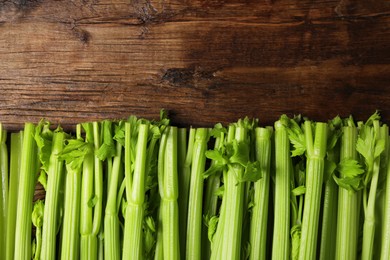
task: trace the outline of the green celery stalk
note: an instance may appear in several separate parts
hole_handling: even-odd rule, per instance
[[[336,248],[337,219],[337,211],[338,203],[337,205],[338,197],[338,187],[333,178],[329,178],[325,185],[324,194],[323,213],[322,228],[321,237],[320,256],[320,260],[333,259]]]
[[[64,260],[78,259],[80,254],[80,216],[81,194],[81,176],[82,166],[85,155],[86,155],[92,152],[92,147],[81,138],[81,126],[79,123],[76,129],[77,136],[77,140],[68,140],[68,144],[64,147],[61,158],[66,160],[65,194],[63,228],[63,234],[61,242],[61,259]],[[78,144],[72,147],[73,142]],[[67,153],[68,157],[64,157]]]
[[[14,260],[20,260],[31,259],[31,229],[32,225],[31,218],[33,202],[33,198],[36,181],[37,162],[37,147],[34,138],[35,126],[31,123],[26,123],[24,129],[23,144],[23,148],[21,152],[21,161],[17,203],[17,211],[16,222],[15,237]]]
[[[119,221],[117,209],[117,195],[121,169],[122,151],[122,146],[118,141],[116,144],[116,154],[113,160],[112,177],[111,175],[110,186],[108,190],[107,201],[105,210],[104,223],[104,253],[106,259],[120,259],[120,246],[119,225]]]
[[[336,241],[336,245],[335,260],[352,260],[357,258],[357,250],[359,219],[359,212],[358,210],[359,196],[357,192],[341,187],[340,186],[338,196],[337,224]],[[357,130],[355,126],[351,125],[342,128],[340,161],[351,159],[356,160],[357,158],[356,144],[357,136]],[[341,175],[342,178],[346,176]]]
[[[280,119],[279,121],[275,122],[275,194],[274,203],[275,207],[274,214],[274,222],[272,250],[272,259],[279,260],[289,259],[290,253],[290,182],[292,170],[291,167],[290,148],[290,144],[286,127]]]
[[[380,259],[390,259],[390,161],[388,158],[387,163],[387,169],[386,176],[385,199],[384,206],[385,206],[383,219],[382,222],[382,228],[383,226],[382,235],[382,241]],[[388,135],[383,137],[388,139],[387,140],[388,145],[390,141],[390,137]],[[390,153],[390,148],[389,150],[390,144],[387,148],[387,152]]]
[[[10,260],[14,259],[15,231],[16,223],[17,207],[16,209],[18,195],[19,177],[20,168],[21,162],[21,154],[23,142],[23,133],[22,131],[18,133],[11,133],[10,156],[10,167],[9,184],[9,188],[7,225],[6,253],[6,259]]]
[[[79,216],[80,212],[81,174],[81,168],[72,169],[71,166],[67,165],[66,182],[65,200],[64,213],[63,228],[64,232],[62,240],[61,251],[61,259],[66,260],[77,259],[79,256],[79,225],[80,221]]]
[[[140,124],[138,127],[138,137],[135,154],[136,155],[131,155],[131,136],[132,136],[130,123],[126,122],[125,125],[125,169],[127,206],[126,206],[124,234],[124,238],[123,259],[143,259],[143,240],[142,225],[144,217],[145,186],[147,151],[147,145],[149,126],[148,124]],[[131,156],[135,156],[134,169],[134,173],[131,172]]]
[[[160,164],[158,173],[159,183],[159,188],[161,199],[160,209],[162,213],[162,219],[163,251],[164,259],[176,260],[180,259],[179,226],[179,211],[177,199],[178,199],[178,183],[177,160],[177,127],[168,126],[162,135],[166,135],[166,143],[162,146],[164,150],[163,155],[163,165]]]
[[[251,248],[250,259],[266,259],[267,243],[267,224],[268,210],[270,186],[270,176],[271,154],[271,143],[272,131],[267,128],[255,128],[256,156],[256,160],[260,162],[260,168],[262,172],[262,178],[254,183],[254,205],[252,209],[252,212],[250,228],[250,242]]]
[[[203,187],[203,173],[205,169],[206,158],[205,153],[207,149],[208,133],[208,129],[204,128],[200,128],[196,130],[193,152],[190,185],[188,205],[187,233],[186,242],[186,259],[201,259],[201,246],[202,216]]]
[[[218,219],[217,220],[217,227],[215,233],[211,239],[211,255],[210,259],[216,260],[217,259],[221,259],[222,251],[222,245],[224,238],[225,240],[224,234],[224,230],[226,219],[227,212],[226,211],[227,206],[228,202],[226,198],[226,191],[225,189],[226,185],[226,181],[223,187],[223,197],[220,209],[220,214]],[[235,137],[235,127],[232,123],[230,126],[229,124],[227,136],[221,145],[225,146],[225,143],[232,143]],[[223,179],[226,180],[227,178],[228,171],[225,167],[225,169],[223,169]]]
[[[364,133],[359,132],[358,151],[365,159],[367,167],[365,184],[366,186],[363,192],[363,203],[365,215],[363,230],[362,260],[368,260],[373,258],[374,250],[375,224],[375,204],[376,200],[380,169],[380,155],[383,151],[385,147],[384,143],[381,152],[379,149],[379,142],[384,141],[380,134],[379,120],[374,120],[372,126],[363,126]],[[366,128],[372,128],[369,130]]]
[[[48,171],[48,180],[46,193],[45,200],[45,206],[43,222],[42,235],[42,240],[41,259],[52,259],[56,258],[56,237],[58,229],[59,205],[59,195],[60,185],[62,185],[63,173],[63,161],[58,158],[59,154],[62,151],[65,138],[65,133],[61,130],[57,130],[53,135],[50,159]]]
[[[210,176],[206,179],[203,211],[203,215],[210,217],[217,216],[217,209],[218,197],[216,193],[219,188],[221,184],[221,177],[222,172],[217,173]],[[211,255],[211,244],[208,237],[208,227],[204,224],[202,232],[202,251],[203,259],[209,259]],[[222,147],[225,133],[221,132],[219,137],[215,139],[214,149],[218,149]],[[211,167],[216,163],[215,160],[211,160]]]
[[[335,258],[336,245],[338,201],[338,194],[339,192],[338,187],[333,177],[334,170],[337,168],[337,163],[339,163],[340,151],[339,139],[342,133],[340,127],[342,123],[341,118],[337,117],[329,122],[328,140],[326,159],[324,181],[325,183],[322,216],[322,226],[320,244],[320,260],[325,260]]]
[[[97,259],[97,238],[93,234],[93,209],[91,206],[92,201],[91,201],[94,196],[94,156],[93,152],[84,155],[82,170],[81,196],[80,211],[80,233],[81,237],[80,244],[80,260],[91,259]],[[94,141],[93,132],[93,127],[91,122],[82,124],[86,134],[86,143],[93,145]]]
[[[225,181],[224,201],[226,198],[225,221],[224,220],[223,234],[224,238],[222,243],[220,259],[239,259],[241,255],[241,241],[243,217],[244,186],[245,182],[237,182],[237,176],[242,176],[244,171],[244,167],[238,164],[234,164],[229,166]],[[244,126],[237,125],[235,131],[235,140],[238,142],[245,142],[247,139],[247,130]]]
[[[102,226],[101,224],[102,220],[103,196],[103,169],[102,162],[96,154],[98,150],[101,146],[101,140],[99,122],[93,122],[92,125],[93,125],[94,147],[95,154],[94,159],[94,195],[96,200],[93,215],[94,215],[93,220],[92,235],[97,236],[100,231]]]
[[[180,195],[178,199],[179,209],[179,225],[180,239],[180,248],[181,258],[184,259],[186,254],[186,239],[187,235],[188,207],[189,191],[191,175],[191,168],[194,142],[196,129],[191,127],[189,131],[188,143],[186,147],[186,155],[184,160],[184,164],[178,169],[179,193]],[[179,147],[186,143],[183,137],[182,129],[179,133]]]
[[[315,136],[313,142],[312,129],[312,125],[310,121],[305,121],[304,125],[305,133],[307,157],[306,176],[306,189],[303,214],[300,249],[299,254],[299,259],[305,260],[308,259],[315,259],[316,255],[318,227],[320,211],[322,186],[323,182],[324,166],[324,158],[326,154],[327,146],[327,123],[315,123]]]
[[[7,132],[3,128],[2,124],[0,123],[0,172],[1,177],[0,184],[1,188],[0,201],[0,252],[6,252],[6,240],[7,228],[8,194],[8,154],[6,142],[7,138]]]

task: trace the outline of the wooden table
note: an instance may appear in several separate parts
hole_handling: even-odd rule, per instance
[[[0,120],[11,130],[20,129],[25,121],[37,122],[42,116],[71,130],[75,123],[106,118],[123,118],[133,114],[148,118],[157,118],[161,107],[168,110],[174,124],[182,126],[212,126],[215,122],[229,123],[242,116],[259,117],[262,125],[271,124],[283,113],[291,115],[300,113],[315,120],[327,120],[338,114],[344,116],[352,114],[358,119],[365,119],[378,108],[387,123],[390,118],[390,2],[386,0],[358,0],[324,1],[290,0],[278,1],[210,0],[198,1],[80,0],[0,0]]]

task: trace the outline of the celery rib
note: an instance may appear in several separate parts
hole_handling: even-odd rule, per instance
[[[291,162],[289,145],[290,145],[286,128],[280,120],[275,123],[275,163],[276,161],[275,170],[275,198],[274,225],[273,236],[272,259],[279,260],[288,259],[290,254],[290,190],[291,168]]]
[[[33,199],[37,169],[36,160],[37,162],[37,150],[34,138],[35,126],[31,123],[26,123],[24,129],[23,144],[23,148],[21,152],[21,160],[19,184],[17,204],[16,229],[15,232],[15,240],[14,259],[19,260],[31,259],[31,229],[32,225],[31,218],[33,203]]]
[[[260,168],[262,171],[262,178],[254,183],[254,205],[252,209],[252,215],[250,227],[250,240],[251,250],[250,259],[254,260],[259,259],[266,259],[267,243],[267,228],[268,208],[268,204],[270,188],[270,176],[271,154],[271,141],[272,131],[266,128],[256,128],[255,132],[256,154],[256,160],[260,162]]]

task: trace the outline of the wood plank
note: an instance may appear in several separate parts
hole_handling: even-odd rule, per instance
[[[338,114],[345,116],[351,114],[363,120],[379,108],[386,122],[390,122],[390,5],[386,0],[354,1],[300,1],[296,0],[274,1],[215,0],[211,1],[168,1],[88,0],[56,1],[52,0],[26,1],[0,1],[0,119],[8,129],[20,129],[25,121],[37,122],[42,116],[71,130],[75,123],[106,118],[122,118],[132,114],[149,118],[156,118],[161,107],[169,110],[174,124],[182,126],[211,126],[217,122],[227,123],[244,116],[259,117],[262,124],[272,124],[282,113],[295,114],[299,113],[317,120],[326,120]]]

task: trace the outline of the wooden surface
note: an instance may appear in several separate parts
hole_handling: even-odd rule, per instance
[[[36,122],[43,117],[71,129],[78,122],[106,118],[123,118],[131,114],[156,119],[161,108],[169,110],[174,124],[184,126],[211,126],[217,122],[227,123],[244,116],[259,117],[262,124],[272,124],[282,113],[295,114],[299,113],[317,120],[326,120],[338,114],[344,116],[352,114],[359,119],[365,119],[376,109],[380,109],[386,122],[390,122],[390,1],[384,0],[339,1],[273,0],[251,1],[237,0],[179,1],[98,0],[0,0],[0,119],[8,129],[20,129],[25,121]]]

